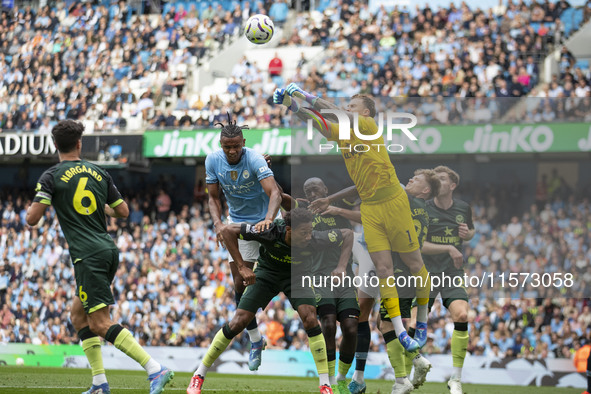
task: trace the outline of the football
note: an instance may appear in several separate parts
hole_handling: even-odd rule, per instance
[[[249,18],[246,24],[245,29],[245,35],[247,39],[251,42],[255,44],[264,44],[270,41],[273,36],[274,32],[274,24],[268,16],[262,14],[258,14]]]

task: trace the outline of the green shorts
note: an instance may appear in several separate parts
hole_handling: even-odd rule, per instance
[[[287,296],[291,304],[296,311],[300,305],[310,305],[316,307],[315,295],[312,288],[297,288],[298,298],[292,297],[292,279],[291,270],[283,271],[274,271],[259,267],[255,269],[256,282],[253,285],[247,286],[242,296],[238,305],[238,309],[242,309],[253,313],[257,312],[259,308],[265,308],[274,297],[281,292]]]
[[[107,306],[115,303],[111,288],[111,284],[117,271],[119,262],[119,252],[115,249],[103,250],[93,255],[75,262],[74,267],[76,283],[76,295],[80,300],[86,313],[88,314]]]
[[[413,306],[413,301],[416,299],[410,298],[399,298],[399,302],[401,314],[401,318],[411,318],[411,310]],[[380,303],[380,317],[383,321],[391,319],[386,308],[381,300]]]
[[[314,289],[318,315],[321,316],[332,314],[338,315],[339,320],[350,316],[350,315],[358,317],[360,309],[357,294],[354,287],[341,287],[331,290],[331,287],[320,287]]]
[[[463,300],[468,302],[468,295],[465,287],[463,285],[458,287],[450,286],[443,286],[437,287],[432,290],[430,294],[429,305],[429,310],[430,310],[438,294],[441,294],[443,305],[448,310],[452,302],[456,300]],[[461,271],[457,271],[459,272],[448,273],[445,275],[452,277],[459,276],[463,278],[465,272]]]

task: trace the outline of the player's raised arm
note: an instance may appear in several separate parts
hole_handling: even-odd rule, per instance
[[[321,112],[323,109],[334,110],[338,110],[342,113],[346,114],[349,118],[349,122],[353,122],[354,116],[352,112],[346,111],[339,107],[333,103],[309,93],[300,88],[297,84],[291,83],[285,89],[286,93],[290,96],[299,98],[306,101],[311,105],[313,109],[322,113],[323,116],[332,122],[338,122],[337,116],[329,112],[325,113]]]
[[[245,286],[247,286],[255,283],[256,278],[254,272],[246,266],[239,250],[238,239],[241,235],[242,227],[245,224],[230,224],[222,227],[220,232],[226,247],[234,260],[234,262],[237,266]]]
[[[311,203],[309,208],[314,212],[322,213],[327,210],[330,204],[339,201],[344,201],[347,203],[352,205],[351,202],[359,198],[359,195],[355,185],[344,189],[343,189],[329,196],[324,198],[320,198],[316,200]],[[359,221],[354,219],[349,219],[352,220]]]
[[[295,99],[293,99],[287,94],[285,89],[276,89],[273,96],[273,103],[283,105],[290,109],[295,116],[302,121],[306,121],[309,119],[315,119],[318,117],[311,110],[300,106]],[[328,121],[324,122],[313,122],[313,127],[326,137],[327,139],[331,139],[331,134],[332,122]]]

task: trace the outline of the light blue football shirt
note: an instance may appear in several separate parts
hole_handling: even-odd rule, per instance
[[[273,175],[263,156],[250,148],[245,147],[240,161],[235,165],[229,164],[222,149],[208,155],[205,162],[206,172],[206,184],[218,183],[228,201],[230,218],[235,223],[241,222],[254,223],[264,220],[268,210],[269,198],[260,184],[261,180]]]

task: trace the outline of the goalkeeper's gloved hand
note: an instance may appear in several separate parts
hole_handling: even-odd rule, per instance
[[[295,113],[299,111],[299,106],[296,100],[291,98],[286,92],[285,89],[281,89],[277,88],[273,95],[273,104],[280,104],[288,107],[291,111]]]
[[[296,84],[294,83],[290,83],[285,89],[289,96],[292,96],[300,98],[306,100],[309,104],[314,105],[314,103],[318,97],[306,92],[302,89]]]

